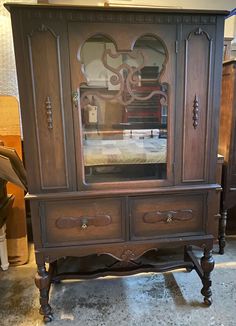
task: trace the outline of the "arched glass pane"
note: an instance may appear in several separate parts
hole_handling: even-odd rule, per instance
[[[130,180],[163,179],[167,178],[167,136],[168,114],[168,85],[159,81],[164,70],[167,59],[167,52],[164,45],[159,39],[149,35],[139,38],[135,43],[132,51],[119,51],[114,43],[108,38],[102,35],[96,35],[85,42],[81,50],[78,59],[81,63],[84,81],[80,86],[80,107],[82,119],[83,137],[83,150],[86,182],[126,181]]]

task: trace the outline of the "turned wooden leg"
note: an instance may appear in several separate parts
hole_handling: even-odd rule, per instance
[[[202,280],[203,286],[201,293],[204,297],[204,303],[208,305],[209,307],[212,303],[212,297],[211,299],[212,293],[211,288],[212,282],[210,276],[211,273],[214,268],[214,264],[215,264],[214,260],[212,256],[212,250],[208,248],[205,248],[204,251],[204,255],[201,259],[201,265],[203,272]]]
[[[227,220],[227,211],[226,209],[222,211],[221,216],[219,223],[219,254],[224,254],[224,250],[226,242],[225,239],[226,226]]]
[[[46,270],[44,263],[43,265],[38,265],[38,269],[35,278],[35,283],[38,288],[40,292],[40,311],[39,309],[40,314],[44,316],[44,322],[49,322],[53,320],[52,310],[48,302],[49,300],[50,281],[48,273]]]

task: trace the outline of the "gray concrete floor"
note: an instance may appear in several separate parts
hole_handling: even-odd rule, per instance
[[[202,286],[200,280],[195,271],[187,273],[183,270],[161,274],[152,273],[126,277],[104,278],[89,281],[63,282],[52,287],[50,301],[53,308],[55,317],[50,326],[60,325],[65,326],[69,325],[92,326],[161,326],[170,325],[187,326],[191,325],[198,326],[236,326],[236,237],[230,236],[227,240],[226,254],[222,256],[215,254],[216,265],[212,276],[213,284],[212,288],[214,301],[211,307],[205,307],[202,303],[202,297],[200,290]],[[0,326],[38,326],[43,325],[42,318],[38,312],[38,291],[34,284],[35,264],[32,250],[31,253],[30,262],[24,266],[12,267],[6,272],[0,271]]]

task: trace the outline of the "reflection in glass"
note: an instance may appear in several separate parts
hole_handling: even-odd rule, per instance
[[[96,35],[85,42],[81,50],[80,56],[81,66],[86,82],[80,85],[79,91],[83,133],[83,150],[86,182],[99,182],[156,179],[166,179],[168,105],[168,85],[159,81],[167,60],[167,52],[162,42],[153,36],[143,36],[137,40],[132,51],[127,52],[117,51],[116,46],[110,39],[101,35]]]

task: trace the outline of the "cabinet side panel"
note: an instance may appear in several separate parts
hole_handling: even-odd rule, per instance
[[[231,133],[231,145],[229,157],[230,175],[230,187],[235,188],[236,186],[236,130],[235,132],[236,124],[236,62],[235,62],[231,64],[230,74],[229,78],[230,78],[228,87],[226,92],[227,94],[228,100],[228,104],[227,102],[228,107],[227,109],[232,112],[231,113],[232,117],[231,118],[232,123],[230,127]],[[222,91],[223,93],[223,88]]]
[[[232,114],[232,102],[233,98],[232,85],[232,77],[230,64],[223,67],[222,84],[222,92],[221,101],[220,122],[219,145],[218,149],[220,154],[224,156],[224,160],[228,162],[229,156],[229,150],[231,134]]]
[[[39,163],[41,187],[42,189],[59,188],[68,188],[68,180],[66,158],[65,138],[63,125],[64,124],[62,94],[59,39],[50,29],[35,30],[28,38],[31,75],[32,79],[33,97],[35,116],[36,131]]]
[[[206,151],[207,135],[206,131],[207,123],[207,117],[209,109],[209,88],[211,72],[210,69],[211,65],[212,47],[212,42],[208,34],[199,28],[189,33],[185,42],[185,63],[184,108],[183,163],[183,182],[204,181],[206,177]]]

